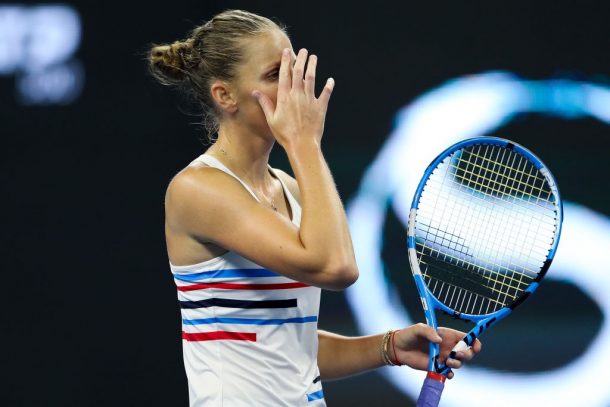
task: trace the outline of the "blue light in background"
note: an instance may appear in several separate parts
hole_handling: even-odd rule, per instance
[[[389,204],[406,228],[411,201],[420,178],[428,164],[446,147],[463,139],[484,135],[507,123],[518,113],[535,112],[570,119],[588,115],[610,124],[610,88],[573,80],[524,81],[506,72],[493,72],[452,80],[422,96],[398,113],[394,130],[365,174],[357,194],[347,205],[347,213],[361,276],[345,293],[362,335],[376,334],[392,327],[408,326],[414,323],[401,303],[398,293],[391,283],[385,280],[381,255],[383,244],[383,225]],[[457,407],[488,407],[492,399],[494,407],[537,406],[571,407],[575,406],[606,407],[610,401],[610,388],[606,386],[592,386],[591,377],[605,377],[606,367],[601,361],[610,359],[610,325],[604,322],[598,334],[584,354],[561,369],[533,374],[505,373],[466,365],[446,389],[442,405]],[[597,303],[604,315],[610,315],[610,296],[605,294],[606,287],[610,287],[610,266],[582,253],[591,252],[604,253],[610,246],[610,219],[569,201],[564,208],[565,218],[560,246],[552,267],[546,278],[566,281],[577,286]],[[398,388],[413,399],[417,398],[425,374],[409,369],[384,369],[382,373]]]

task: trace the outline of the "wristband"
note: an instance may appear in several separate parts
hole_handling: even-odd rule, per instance
[[[392,340],[392,347],[394,354],[395,359],[394,364],[400,367],[402,364],[398,361],[397,356],[397,354],[395,348],[395,341],[394,339],[395,333],[399,331],[400,330],[394,330],[392,333],[391,342]]]

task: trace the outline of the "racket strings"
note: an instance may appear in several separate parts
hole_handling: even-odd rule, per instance
[[[468,272],[475,276],[481,277],[477,279],[467,279],[463,273],[458,274],[449,272],[450,274],[454,274],[478,284],[484,287],[488,286],[486,282],[479,282],[481,279],[494,281],[509,288],[517,288],[518,291],[524,291],[534,278],[536,276],[531,276],[520,273],[521,274],[520,278],[507,277],[513,284],[507,283],[504,281],[500,282],[490,276],[478,274],[476,271],[477,264],[459,259],[454,256],[447,256],[446,254],[422,245],[422,250],[416,250],[417,253],[423,256],[427,255],[432,258],[437,257],[440,255],[444,256],[442,260],[445,262],[452,261],[452,265],[459,268],[465,272]],[[531,281],[523,282],[522,277],[524,276]],[[519,287],[523,283],[525,287]],[[467,267],[473,266],[472,270]],[[493,270],[486,270],[491,272]],[[449,257],[453,257],[450,260]],[[426,263],[423,260],[422,263]]]
[[[548,215],[548,213],[540,213],[541,216],[540,221],[543,227],[542,233],[546,233],[550,236],[554,235],[554,217]],[[430,181],[430,187],[426,189],[431,193],[434,188],[438,192],[442,192],[448,195],[453,195],[454,199],[460,200],[463,195],[454,189],[450,189],[449,192],[444,191],[444,187],[435,188],[435,184],[439,182],[435,181]],[[481,196],[473,196],[472,199],[479,200],[481,205],[491,208],[492,207],[489,203],[489,199],[495,198],[494,196],[481,194]],[[495,211],[489,211],[489,214],[496,219],[506,218],[508,214]],[[426,213],[427,208],[423,207],[422,210],[422,214]],[[498,205],[503,207],[503,204]]]
[[[549,188],[544,189],[545,179],[541,181],[539,177],[532,173],[532,170],[538,171],[527,159],[524,166],[529,167],[529,171],[524,171],[502,164],[504,163],[486,159],[483,163],[489,165],[497,166],[505,172],[501,174],[497,171],[486,168],[482,165],[474,163],[469,160],[464,160],[461,156],[457,156],[458,160],[458,165],[449,164],[459,173],[459,177],[464,179],[466,182],[475,184],[482,189],[482,192],[493,193],[497,193],[517,199],[526,203],[528,208],[530,208],[531,198],[535,198],[535,204],[542,206],[542,208],[547,209],[549,204],[553,206],[552,193]],[[474,156],[476,158],[482,158],[478,155],[464,150],[462,154]],[[524,175],[529,179],[526,183],[521,180]],[[473,176],[483,181],[479,182],[473,180]],[[489,176],[483,176],[481,172],[489,173]],[[485,185],[483,182],[489,182],[490,185]],[[534,195],[534,191],[538,191],[538,195]],[[498,179],[491,179],[492,175]],[[518,175],[521,179],[516,179]],[[504,187],[504,191],[499,190]],[[504,173],[508,170],[509,174]],[[517,186],[513,186],[516,182]],[[511,191],[506,192],[507,189]]]
[[[531,185],[532,188],[541,190],[544,183],[546,181],[544,177],[532,176],[532,177],[538,184],[538,186],[534,185]],[[504,174],[500,174],[499,172],[487,168],[488,172],[495,175],[500,175],[510,180],[518,183],[523,184],[521,181],[513,177],[508,176]],[[506,168],[511,169],[513,173],[520,174],[530,175],[530,174],[520,170],[516,169],[512,166],[508,167],[504,165],[500,162],[501,163],[494,163]],[[487,158],[476,154],[471,151],[470,154],[476,157],[486,161],[491,161]],[[472,165],[481,169],[485,170],[486,167],[473,163]],[[529,187],[530,185],[525,184]]]
[[[494,293],[499,293],[513,299],[517,298],[517,295],[512,295],[508,292],[502,291],[488,285],[488,284],[477,281],[477,276],[481,277],[476,273],[472,273],[469,277],[467,274],[451,273],[453,278],[450,280],[460,282],[452,285],[463,287],[465,283],[472,284],[476,284],[480,286],[477,292],[481,295],[492,300]],[[422,274],[426,277],[433,279],[440,280],[438,277],[439,272],[442,273],[447,273],[440,267],[436,267],[430,263],[426,263],[422,261],[421,264],[423,264],[427,267],[433,267],[430,271],[425,270]],[[515,294],[519,291],[523,290],[515,290]],[[435,267],[438,271],[434,272]],[[465,281],[458,281],[460,280],[467,280]]]
[[[475,239],[480,237],[478,233],[477,234],[477,229],[473,229],[475,230],[469,230],[470,233],[475,235]],[[517,260],[519,260],[523,261],[525,259],[521,258],[517,258]],[[528,270],[526,267],[526,270],[531,271],[534,273],[537,271],[532,270]],[[492,211],[491,214],[491,218],[494,218],[493,213]],[[534,265],[538,268],[539,268],[540,264],[539,264]],[[445,233],[438,230],[436,231],[439,233]],[[477,216],[476,220],[479,220],[480,216]],[[489,238],[488,236],[484,236],[485,239]],[[475,206],[474,211],[478,210]],[[445,210],[442,215],[443,217],[445,214]],[[482,212],[477,212],[478,215],[482,214],[480,213]],[[495,218],[494,220],[496,221],[499,219]],[[436,234],[437,237],[440,234]],[[499,256],[495,256],[496,258]],[[493,254],[492,257],[494,257]],[[510,260],[509,263],[511,263]]]
[[[486,181],[497,185],[496,187],[477,182],[467,178],[476,174],[460,168],[456,166],[451,166],[456,170],[461,172],[464,175],[457,175],[456,178],[462,178],[470,184],[475,184],[476,186],[481,188],[482,193],[488,196],[494,196],[494,193],[499,194],[498,199],[503,200],[503,198],[508,196],[525,204],[524,208],[537,210],[530,205],[537,205],[544,209],[548,209],[548,204],[553,205],[552,201],[550,201],[548,196],[544,197],[540,195],[536,196],[532,194],[537,189],[541,194],[544,189],[528,185],[531,192],[526,192],[518,188],[510,187],[506,185],[502,185],[500,182],[489,179],[484,179],[481,181]],[[522,196],[514,196],[499,190],[498,187],[508,188],[524,195]],[[538,211],[544,215],[545,211]],[[511,177],[506,177],[507,180],[511,180]],[[532,202],[531,198],[536,200]]]
[[[494,170],[498,163],[500,162],[499,157],[500,152],[502,151],[503,158],[506,150],[498,150],[498,156],[493,160],[487,160],[486,164],[493,164],[492,169],[486,169],[481,166],[478,168],[483,168],[485,172],[476,174],[475,183],[485,186],[481,183],[478,183],[479,177],[480,179],[498,183],[498,176],[504,176],[506,171],[507,166],[500,166],[502,173]],[[503,273],[502,281],[499,280],[497,275],[491,273],[492,278],[488,279],[493,281],[493,285],[491,288],[499,293],[503,293],[503,290],[495,289],[499,282],[505,285],[507,275]],[[523,182],[521,182],[523,174],[527,173],[524,171],[520,171],[522,161],[520,159],[518,167],[518,173],[521,179],[512,178],[512,184],[517,181],[523,184]],[[496,235],[484,236],[485,240],[495,244],[495,237],[497,236],[497,232]],[[497,254],[494,255],[492,254],[487,258],[492,257],[491,261],[497,262],[500,256]],[[460,163],[466,162],[466,168],[470,162],[470,159],[466,161],[460,157]],[[511,283],[517,281],[522,281],[522,274],[519,280],[511,278]],[[479,220],[482,213],[480,210],[477,214],[476,220]],[[514,168],[515,157],[514,157],[509,161]],[[494,172],[496,173],[495,177],[494,175],[488,176],[487,172]],[[481,154],[471,154],[476,157],[481,157]],[[465,180],[461,178],[460,182],[463,186]],[[503,257],[506,258],[506,253],[507,252],[503,251]],[[489,196],[489,191],[483,190],[483,193],[487,193]],[[502,245],[501,247],[506,247],[506,245]],[[496,269],[491,270],[496,272]],[[500,242],[501,244],[506,242]],[[510,266],[510,260],[509,262],[509,268]],[[498,191],[501,192],[506,192],[504,191]],[[510,287],[512,285],[507,285]],[[506,291],[509,292],[510,290]]]
[[[463,180],[462,179],[461,184],[463,184]],[[458,296],[459,298],[459,293]],[[498,172],[498,174],[499,174],[499,173]],[[492,179],[492,181],[493,181],[493,180]]]
[[[470,190],[477,194],[471,194],[469,199],[478,199],[479,206],[485,208],[489,208],[488,214],[493,217],[497,215],[508,218],[505,210],[504,213],[498,211],[497,206],[506,207],[504,208],[516,210],[522,214],[527,214],[530,208],[522,206],[517,202],[506,199],[499,198],[499,202],[496,198],[498,198],[497,194],[491,194],[484,191],[477,191],[475,187]],[[430,179],[426,187],[429,192],[440,195],[453,194],[457,199],[457,203],[462,203],[460,197],[464,197],[464,182],[468,180],[466,177],[454,177],[454,179],[449,179],[445,177],[440,180],[438,176]],[[554,215],[555,206],[552,211],[547,210],[543,212],[537,211],[542,216],[540,219],[544,224],[545,228],[543,232],[547,233],[549,237],[554,235],[555,222]],[[418,208],[425,212],[426,208]],[[451,200],[447,203],[452,206]],[[461,157],[457,160],[464,161]],[[456,181],[458,186],[456,188]],[[433,188],[437,191],[432,190]]]
[[[461,238],[454,234],[441,231],[432,227],[428,227],[428,233],[437,237],[443,238],[443,241],[449,241],[456,244],[452,247],[457,255],[453,255],[448,252],[441,252],[445,257],[456,261],[459,266],[460,262],[469,264],[474,266],[477,264],[466,260],[469,258],[467,251],[463,251],[465,247],[464,243],[459,243]],[[504,252],[503,261],[509,265],[523,268],[524,273],[515,270],[515,273],[522,274],[529,277],[528,272],[535,274],[537,273],[542,264],[539,262],[531,263],[532,257],[519,253],[511,252],[509,253]],[[427,246],[423,244],[424,247],[432,251],[439,251],[443,246],[438,247]],[[499,262],[500,258],[492,253],[487,256],[494,258]],[[544,249],[538,245],[534,244],[532,249],[537,248]],[[477,238],[480,235],[475,231],[474,233]],[[536,253],[545,254],[542,252],[536,251]],[[423,226],[421,230],[426,230]]]
[[[555,237],[556,205],[555,198],[544,176],[531,162],[512,150],[490,145],[476,145],[456,152],[435,169],[424,189],[417,210],[415,222],[416,248],[425,280],[434,295],[442,302],[459,312],[474,314],[494,312],[518,298],[537,277]]]
[[[531,191],[538,190],[540,194],[536,195],[522,191],[518,188],[502,184],[501,181],[512,182],[513,177],[507,177],[503,180],[497,181],[482,177],[478,174],[472,171],[466,170],[456,165],[450,164],[447,166],[456,170],[456,179],[470,184],[465,185],[462,183],[458,183],[465,188],[479,190],[480,194],[488,198],[497,198],[496,204],[507,207],[516,206],[525,210],[533,210],[545,216],[548,209],[553,209],[555,202],[548,197],[548,192],[541,188],[531,188]],[[489,187],[481,182],[474,181],[472,178],[479,178],[483,181],[492,182],[497,184],[503,188],[508,188],[523,194],[523,197],[516,194],[507,193],[497,188]],[[446,185],[452,186],[457,181],[445,179],[431,179],[430,182],[438,184],[437,188],[441,189]],[[458,163],[462,164],[464,158],[458,157]],[[546,198],[540,195],[544,191]],[[528,199],[523,198],[528,195]],[[534,197],[534,202],[531,201]],[[516,181],[522,183],[522,181]],[[535,205],[540,207],[539,209]]]
[[[430,269],[435,266],[422,262],[423,267],[422,274],[426,283],[434,292],[436,297],[442,301],[446,305],[450,308],[455,309],[462,313],[473,314],[483,314],[482,310],[488,308],[489,304],[496,304],[501,308],[506,304],[495,299],[493,295],[486,295],[481,292],[476,293],[472,291],[463,290],[460,286],[431,277]],[[458,300],[461,294],[463,299],[469,298],[465,306],[462,301],[459,308],[457,300],[454,305],[448,298],[450,292],[454,294],[458,292]]]

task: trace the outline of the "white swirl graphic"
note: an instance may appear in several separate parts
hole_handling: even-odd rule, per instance
[[[345,292],[362,334],[368,335],[386,331],[388,327],[407,326],[413,323],[393,287],[385,280],[381,255],[383,243],[383,225],[387,208],[390,203],[406,229],[410,204],[421,175],[429,163],[448,146],[461,140],[486,134],[510,120],[515,114],[523,112],[543,112],[566,118],[590,115],[610,124],[610,89],[593,84],[568,80],[522,81],[507,73],[495,72],[454,80],[422,96],[399,113],[396,127],[367,171],[356,196],[346,207],[360,273],[360,279]],[[497,372],[489,369],[465,366],[445,390],[442,405],[454,407],[488,407],[539,406],[570,407],[579,406],[598,407],[607,406],[610,401],[610,386],[593,386],[590,378],[605,377],[607,367],[600,362],[610,358],[610,325],[604,322],[599,332],[585,353],[571,363],[556,370],[533,374]],[[581,256],[583,252],[604,253],[610,246],[610,219],[577,204],[565,203],[563,229],[560,246],[551,269],[546,278],[567,281],[577,286],[597,303],[604,315],[610,315],[610,297],[605,291],[610,285],[610,266],[590,256]],[[409,369],[384,369],[382,373],[398,388],[413,399],[417,398],[425,374]]]

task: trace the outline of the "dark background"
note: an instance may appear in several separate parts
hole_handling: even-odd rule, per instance
[[[179,95],[152,81],[143,57],[150,43],[164,43],[183,38],[195,25],[228,8],[239,8],[277,18],[286,24],[295,50],[305,46],[319,57],[318,81],[331,76],[338,82],[330,103],[323,148],[344,201],[357,190],[362,174],[390,133],[395,113],[418,96],[452,78],[494,70],[507,70],[529,79],[571,77],[586,80],[609,76],[610,2],[476,2],[472,1],[406,2],[377,1],[369,3],[249,1],[109,2],[71,1],[83,20],[83,37],[77,55],[85,67],[85,87],[80,99],[68,106],[20,106],[15,99],[14,77],[0,77],[0,126],[2,138],[2,244],[3,274],[0,299],[0,406],[187,406],[188,394],[181,349],[181,319],[164,243],[164,194],[171,177],[205,150],[199,118],[182,113],[193,110]],[[566,121],[548,117],[526,116],[495,133],[527,146],[552,168],[565,198],[577,202],[610,216],[609,183],[602,178],[610,144],[607,126],[591,118]],[[544,301],[559,292],[567,293],[566,312],[589,314],[579,321],[589,328],[569,343],[572,353],[549,359],[543,367],[551,369],[578,355],[594,335],[602,317],[596,306],[576,289],[550,282],[548,291],[528,306],[549,317],[547,330],[537,343],[541,352],[565,322]],[[365,406],[395,401],[409,406],[407,399],[373,371],[357,377],[323,384],[329,406]],[[357,335],[357,329],[342,293],[323,292],[319,327],[346,335]],[[389,218],[388,233],[401,237],[383,253],[390,266],[403,258],[401,230]],[[475,363],[492,366],[501,364],[494,355],[492,329],[484,352]],[[404,276],[393,276],[401,285],[402,298],[408,308],[416,295]],[[270,165],[289,170],[284,153],[277,146]],[[509,365],[506,369],[536,369]],[[424,315],[415,307],[412,315]],[[578,304],[576,312],[567,303]]]

